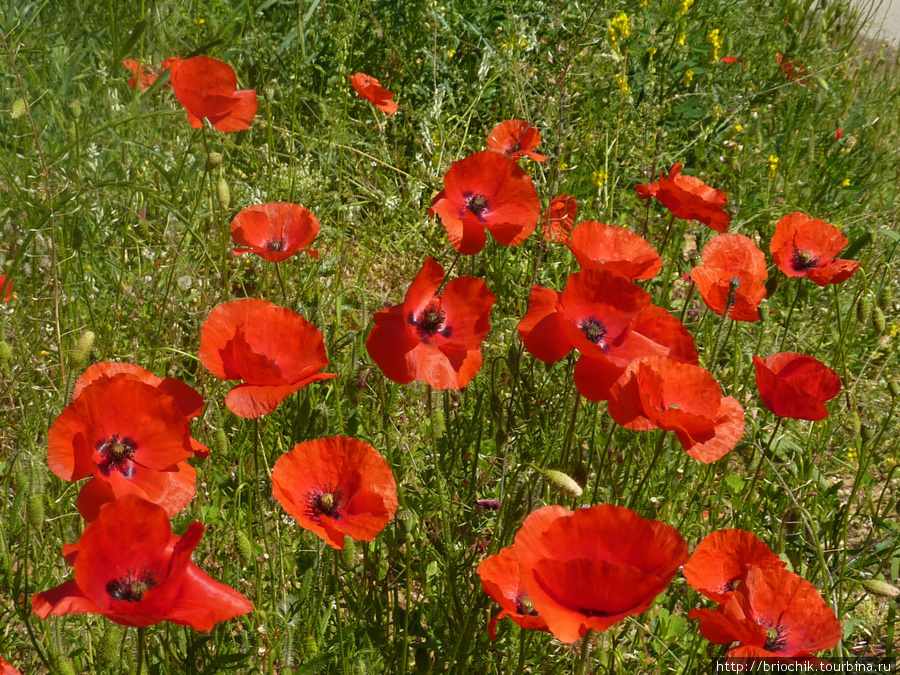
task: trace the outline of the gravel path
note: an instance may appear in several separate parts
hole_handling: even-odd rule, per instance
[[[870,21],[867,32],[871,38],[876,38],[880,35],[888,42],[894,45],[900,44],[900,0],[883,0],[874,12]],[[871,0],[856,0],[856,4],[865,12]],[[878,4],[878,0],[874,0],[874,4]]]

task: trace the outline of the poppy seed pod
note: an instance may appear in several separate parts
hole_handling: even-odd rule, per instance
[[[893,379],[888,382],[888,389],[891,396],[895,398],[895,397],[900,396],[900,381]]]

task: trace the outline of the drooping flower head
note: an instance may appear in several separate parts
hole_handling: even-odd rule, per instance
[[[799,657],[808,656],[818,651],[835,647],[840,640],[841,626],[834,613],[813,585],[801,577],[781,567],[767,565],[749,567],[744,580],[716,610],[694,609],[688,615],[700,621],[700,631],[705,638],[715,644],[740,643],[728,651],[729,657]]]
[[[756,356],[753,357],[756,374],[756,383],[764,404],[770,411],[781,417],[817,421],[827,418],[828,411],[824,404],[836,396],[841,391],[841,381],[837,373],[812,357],[792,352],[784,352],[772,355],[763,360]]]
[[[78,542],[63,547],[63,556],[74,569],[74,578],[52,589],[33,595],[32,610],[41,618],[87,613],[103,615],[116,623],[126,626],[143,627],[166,621],[204,631],[211,630],[217,623],[251,611],[253,606],[243,595],[212,579],[191,561],[191,555],[201,540],[205,529],[200,522],[191,523],[183,537],[172,534],[169,519],[164,509],[134,495],[127,495],[102,507],[97,519],[87,525]]]
[[[535,230],[540,214],[540,200],[529,176],[516,162],[497,152],[487,151],[475,153],[454,163],[444,177],[445,189],[436,195],[428,215],[438,215],[447,231],[451,243],[458,252],[469,255],[479,253],[486,244],[486,231],[503,246],[514,246],[522,242]]]
[[[259,204],[246,208],[237,214],[231,224],[231,235],[238,246],[232,250],[237,255],[252,252],[271,262],[280,262],[302,251],[315,258],[319,257],[317,251],[306,248],[314,239],[320,230],[319,221],[309,210],[300,205],[283,202]]]
[[[188,59],[175,61],[170,66],[171,83],[176,96],[187,112],[188,120],[193,128],[201,128],[203,118],[208,119],[211,125],[219,131],[228,132],[248,129],[257,111],[257,96],[255,90],[237,90],[237,77],[235,71],[227,63],[205,56],[197,56]]]
[[[380,110],[389,115],[395,114],[398,110],[398,105],[393,99],[395,94],[382,86],[379,80],[366,74],[360,72],[350,76],[350,80],[352,85],[360,97],[371,102]]]
[[[663,429],[674,432],[688,455],[705,463],[716,461],[732,450],[743,435],[745,422],[742,406],[734,397],[722,397],[719,385],[708,371],[696,365],[681,363],[657,357],[634,360],[612,388],[608,409],[613,420],[627,428],[637,430]]]
[[[744,580],[749,569],[754,566],[767,566],[784,567],[785,563],[763,542],[750,532],[737,529],[718,530],[706,536],[693,552],[683,571],[689,585],[705,596],[717,602],[725,602],[739,584]]]
[[[170,68],[173,63],[180,60],[178,56],[165,59],[162,63],[159,69],[151,72],[147,67],[132,59],[127,59],[123,60],[122,65],[135,74],[129,80],[129,85],[131,89],[135,89],[139,85],[141,90],[145,90],[151,87],[155,82],[161,73]]]
[[[226,398],[226,405],[236,416],[254,418],[273,412],[283,399],[310,383],[331,379],[337,375],[317,372],[329,365],[321,332],[300,315],[261,299],[242,299],[221,304],[213,309],[202,328],[199,355],[201,362],[218,378],[245,381],[230,390]]]
[[[509,617],[522,628],[549,632],[546,621],[534,609],[522,583],[521,572],[513,547],[511,546],[500,550],[497,554],[488,557],[483,560],[476,571],[480,578],[484,592],[501,606],[501,611],[490,620],[488,627],[489,636],[492,641],[497,640],[496,626],[500,619]]]
[[[515,160],[526,157],[538,162],[544,162],[546,157],[533,151],[540,143],[542,139],[540,134],[536,127],[523,120],[507,120],[496,125],[489,134],[487,141],[487,146],[490,151],[501,153]]]
[[[758,307],[766,295],[764,280],[768,277],[765,256],[750,238],[740,234],[722,234],[713,237],[705,247],[702,256],[703,264],[696,267],[691,271],[691,276],[707,306],[719,316],[728,315],[732,320],[754,322],[759,320]]]
[[[566,193],[555,198],[551,201],[548,216],[548,220],[544,225],[544,239],[548,241],[566,242],[574,225],[577,209],[577,201]]]
[[[187,418],[172,395],[128,373],[120,373],[110,376],[102,376],[78,390],[77,398],[63,410],[50,429],[48,437],[48,463],[54,474],[70,482],[93,476],[78,496],[78,510],[87,521],[95,519],[102,505],[128,494],[134,494],[161,506],[169,518],[179,513],[195,495],[196,470],[185,461],[194,453]]]
[[[582,269],[605,269],[619,274],[629,279],[649,279],[655,277],[662,267],[662,261],[659,255],[646,240],[624,227],[612,226],[593,221],[585,221],[578,224],[572,232],[571,239],[567,244]]]
[[[770,246],[770,250],[779,269],[789,277],[806,277],[821,287],[831,283],[836,284],[844,282],[851,277],[860,266],[859,262],[835,258],[848,244],[848,240],[837,228],[819,219],[813,219],[801,212],[794,212],[781,218],[777,224]]]
[[[372,541],[393,517],[398,505],[395,480],[387,462],[372,446],[357,439],[336,436],[301,443],[278,459],[272,471],[273,496],[302,527],[315,533],[336,549],[343,549],[345,535],[357,540]]]
[[[443,267],[427,257],[425,263],[409,288],[403,303],[378,312],[374,318],[375,325],[366,342],[368,352],[387,378],[403,384],[421,380],[437,389],[460,389],[466,386],[480,369],[482,362],[480,347],[489,328],[490,311],[496,299],[483,280],[472,277],[460,277],[449,282],[441,296],[435,295],[444,277]]]
[[[576,365],[574,376],[576,385],[582,395],[593,401],[607,400],[613,383],[623,374],[627,365],[637,358],[650,355],[664,356],[681,361],[697,363],[697,355],[693,339],[680,322],[663,309],[650,304],[650,295],[622,276],[606,270],[586,270],[570,275],[563,293],[539,286],[532,287],[528,312],[519,323],[518,330],[526,348],[532,355],[548,363],[557,362],[576,348],[581,355]]]
[[[599,505],[574,511],[558,506],[547,506],[531,513],[525,520],[515,538],[513,550],[521,571],[521,583],[535,610],[546,622],[550,632],[562,642],[570,643],[584,636],[589,629],[603,631],[624,618],[644,611],[665,588],[688,557],[686,544],[677,529],[657,521],[644,519],[630,509],[609,505]]]
[[[718,232],[725,232],[731,217],[724,207],[727,203],[727,195],[720,190],[710,187],[695,177],[679,174],[684,165],[676,163],[672,166],[668,178],[660,177],[659,183],[641,184],[635,187],[640,198],[645,200],[653,196],[661,203],[676,217],[687,220],[698,220]]]

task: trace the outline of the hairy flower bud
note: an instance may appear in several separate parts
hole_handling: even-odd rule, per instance
[[[886,318],[883,310],[879,307],[874,307],[872,314],[872,325],[876,336],[880,336],[883,335],[886,329]]]
[[[872,310],[872,305],[871,300],[868,295],[865,293],[858,298],[856,305],[856,316],[858,321],[862,324],[867,324],[871,318]]]
[[[573,478],[563,472],[551,469],[542,471],[544,476],[550,485],[558,491],[574,497],[579,497],[583,494],[583,490]]]
[[[859,582],[871,593],[882,597],[891,598],[895,598],[900,597],[900,589],[882,580],[870,579],[866,579]]]
[[[220,206],[224,209],[229,208],[231,198],[228,184],[224,177],[220,177],[217,186],[217,195]]]

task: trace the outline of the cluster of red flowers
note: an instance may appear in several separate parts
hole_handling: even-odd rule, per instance
[[[834,613],[811,583],[785,568],[784,562],[753,534],[742,530],[721,530],[708,535],[698,546],[683,570],[688,583],[695,589],[718,604],[716,609],[695,609],[688,613],[690,617],[699,620],[701,634],[713,644],[737,644],[728,650],[727,657],[765,661],[771,660],[798,659],[811,664],[810,656],[817,651],[834,648],[841,638],[841,626]]]
[[[514,544],[485,559],[477,570],[485,592],[501,606],[502,611],[490,621],[489,632],[492,640],[496,639],[496,622],[507,616],[523,628],[549,631],[562,642],[571,643],[593,630],[603,631],[626,617],[643,612],[666,587],[688,558],[686,543],[677,529],[658,521],[645,519],[629,509],[608,504],[572,511],[556,506],[543,507],[528,515],[515,537]]]

